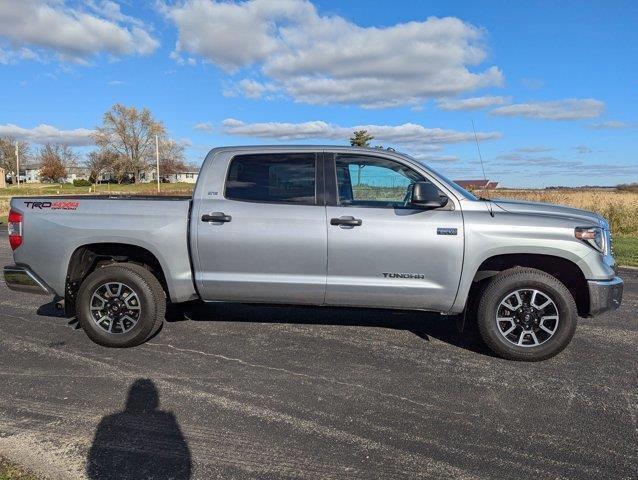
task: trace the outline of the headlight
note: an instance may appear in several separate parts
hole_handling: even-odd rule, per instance
[[[587,243],[600,252],[605,254],[606,248],[606,239],[603,228],[598,227],[575,227],[575,237]]]

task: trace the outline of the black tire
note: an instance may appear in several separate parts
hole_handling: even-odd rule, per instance
[[[565,285],[556,278],[542,271],[531,268],[513,268],[502,272],[493,277],[483,292],[478,306],[477,319],[480,335],[488,347],[496,354],[505,359],[525,361],[541,361],[557,355],[569,344],[575,332],[577,324],[577,310],[574,299]],[[524,338],[529,346],[519,346],[510,339],[523,332],[523,326],[518,326],[509,337],[502,332],[497,321],[497,314],[503,299],[518,290],[537,289],[543,296],[552,300],[555,305],[550,307],[555,310],[558,316],[557,325],[549,328],[554,329],[554,333],[540,343],[537,336],[525,335]],[[502,323],[504,331],[510,325],[515,326],[516,322]],[[536,334],[549,335],[536,329]],[[537,341],[539,345],[532,345]],[[533,326],[529,329],[539,328]]]
[[[143,343],[158,332],[164,321],[166,310],[166,296],[161,284],[151,271],[140,265],[129,263],[115,263],[98,268],[86,277],[79,288],[76,306],[76,313],[80,324],[89,338],[96,343],[107,347],[122,348],[136,346]],[[110,282],[123,284],[136,294],[139,299],[140,311],[136,318],[137,322],[127,331],[120,325],[121,332],[110,333],[104,328],[99,325],[92,315],[91,304],[94,294],[99,291],[101,287]],[[107,320],[105,324],[114,323]]]
[[[145,278],[147,282],[153,289],[156,294],[155,294],[160,300],[162,311],[158,312],[154,326],[151,332],[145,340],[146,341],[153,337],[162,329],[167,313],[168,305],[166,292],[156,276],[149,270],[145,266],[133,263],[119,263],[120,266],[131,269],[132,271],[137,273]]]

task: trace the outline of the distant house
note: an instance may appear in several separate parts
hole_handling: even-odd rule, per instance
[[[71,183],[75,180],[89,180],[91,171],[89,167],[75,166],[70,166],[66,168],[67,175],[63,181],[67,183]]]
[[[462,187],[466,189],[473,190],[479,190],[496,189],[498,186],[498,182],[492,181],[485,179],[477,179],[473,180],[454,180],[455,183]]]
[[[171,183],[196,183],[199,174],[199,170],[189,169],[184,171],[178,172],[168,177]]]
[[[21,166],[20,173],[20,181],[27,183],[36,183],[40,182],[41,165],[36,163],[32,164],[26,164],[23,166]]]
[[[184,170],[176,173],[165,175],[161,175],[161,181],[167,183],[196,183],[199,173],[199,169],[193,168],[188,168]],[[140,182],[143,183],[154,182],[157,180],[155,168],[150,168],[149,170],[140,174]]]
[[[34,163],[24,165],[20,170],[20,181],[26,183],[37,183],[41,182],[41,165]],[[74,166],[69,166],[65,168],[67,173],[66,177],[61,180],[62,183],[71,183],[77,179],[83,179],[88,180],[90,176],[90,170],[88,167]]]
[[[149,169],[145,171],[140,172],[139,178],[139,182],[141,183],[145,183],[156,182],[157,178],[156,177],[156,169],[153,167],[149,167]]]
[[[96,179],[97,183],[103,183],[116,182],[117,178],[114,172],[106,170],[102,170],[99,174]]]
[[[196,183],[199,173],[199,168],[188,167],[184,170],[176,173],[166,175],[162,174],[160,179],[162,183],[176,183],[180,182],[187,183]],[[156,170],[155,166],[149,166],[149,168],[140,172],[138,180],[141,183],[152,183],[157,181]],[[116,175],[112,172],[105,170],[100,173],[97,179],[99,183],[105,182],[116,181],[117,179]],[[123,176],[132,182],[136,175],[132,172],[129,172]]]

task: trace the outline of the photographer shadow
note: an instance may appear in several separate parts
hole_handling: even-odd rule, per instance
[[[87,458],[86,472],[88,479],[132,479],[185,480],[191,478],[192,463],[190,450],[173,413],[159,409],[159,395],[156,387],[150,379],[138,379],[131,385],[124,410],[104,417],[97,427],[94,439]]]

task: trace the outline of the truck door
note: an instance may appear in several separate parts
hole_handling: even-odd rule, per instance
[[[450,197],[447,206],[433,210],[423,210],[410,205],[412,187],[416,181],[430,181],[408,163],[379,156],[355,154],[326,155],[326,188],[329,193],[327,211],[328,243],[328,262],[326,304],[338,305],[427,309],[445,311],[452,306],[457,292],[463,262],[463,223],[461,210]]]
[[[323,197],[323,165],[320,153],[295,153],[235,154],[225,152],[215,157],[209,172],[201,181],[208,182],[196,213],[197,236],[195,265],[197,282],[200,294],[204,300],[219,301],[268,302],[322,304],[325,296],[327,253],[326,213]]]

